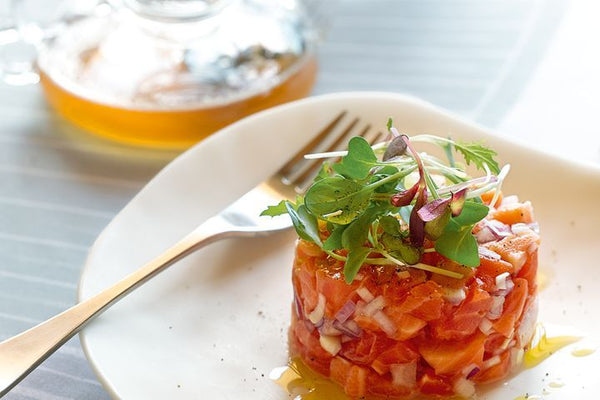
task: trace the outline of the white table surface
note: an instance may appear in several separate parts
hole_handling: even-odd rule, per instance
[[[413,94],[514,137],[551,151],[595,162],[600,161],[600,100],[600,49],[598,45],[600,8],[596,1],[555,0],[339,0],[331,21],[331,31],[320,51],[320,76],[314,94],[348,90],[383,90]],[[88,249],[103,228],[140,188],[176,154],[125,147],[96,138],[61,120],[46,106],[38,87],[11,87],[0,83],[0,339],[7,338],[44,320],[74,303],[78,277]],[[108,395],[97,381],[82,352],[78,339],[74,338],[14,389],[6,398],[13,400],[107,399]]]

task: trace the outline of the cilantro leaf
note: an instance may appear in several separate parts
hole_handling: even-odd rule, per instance
[[[344,275],[346,283],[351,284],[363,263],[364,263],[371,250],[370,248],[364,247],[352,248],[348,253],[347,258],[344,267]]]
[[[286,205],[286,201],[282,200],[276,205],[272,206],[268,206],[267,209],[266,209],[261,212],[260,216],[269,216],[273,217],[277,216],[282,215],[288,212]]]
[[[341,163],[333,165],[334,171],[348,178],[360,180],[365,179],[368,175],[372,167],[376,165],[378,160],[368,142],[363,137],[353,137],[350,141],[348,147],[348,154],[342,158]]]
[[[478,245],[476,240],[472,233],[473,225],[461,226],[452,219],[446,226],[444,232],[435,242],[435,251],[460,264],[473,268],[479,266],[480,262],[478,251]]]
[[[316,182],[306,193],[304,201],[310,212],[326,221],[338,224],[348,224],[358,217],[369,205],[371,196],[373,189],[364,186],[354,181],[337,176],[336,177],[326,178]]]
[[[483,166],[484,163],[488,165],[492,173],[497,174],[501,171],[497,162],[494,158],[497,154],[496,152],[480,143],[471,142],[471,143],[456,141],[455,147],[463,156],[468,166],[472,162],[479,170],[486,170]]]
[[[287,211],[291,218],[295,229],[298,235],[303,239],[321,245],[321,241],[319,233],[318,224],[316,217],[310,213],[305,205],[300,205],[296,210],[293,205],[293,204],[286,200],[285,204]]]

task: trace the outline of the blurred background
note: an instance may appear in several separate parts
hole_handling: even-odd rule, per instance
[[[316,49],[310,48],[311,61],[316,59],[316,80],[311,91],[314,69],[295,69],[309,72],[302,90],[294,92],[299,96],[354,90],[372,90],[411,94],[493,129],[496,133],[562,156],[593,163],[600,163],[600,72],[600,23],[600,2],[580,0],[338,0],[334,2],[311,1],[308,5],[319,28]],[[182,150],[130,146],[99,137],[67,121],[48,105],[35,74],[16,82],[5,75],[0,87],[0,302],[0,340],[12,336],[74,304],[78,278],[89,247],[103,228],[140,188]],[[9,394],[8,399],[105,399],[109,397],[95,378],[75,337]],[[24,60],[36,57],[34,49],[6,46],[15,40],[14,19],[9,10],[9,0],[0,1],[0,58]],[[259,71],[270,71],[274,59],[280,65],[290,59],[261,50],[256,53],[268,60],[249,57]]]

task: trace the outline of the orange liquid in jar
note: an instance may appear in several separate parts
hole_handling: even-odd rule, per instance
[[[114,106],[98,102],[73,93],[60,86],[42,70],[40,74],[41,83],[48,101],[62,116],[79,126],[95,134],[117,141],[129,144],[166,148],[185,148],[194,144],[220,129],[242,118],[258,111],[307,96],[310,92],[316,79],[317,65],[315,57],[310,57],[300,62],[303,64],[283,81],[268,91],[228,103],[188,109],[147,110]]]

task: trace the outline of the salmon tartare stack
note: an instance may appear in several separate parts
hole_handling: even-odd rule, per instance
[[[385,399],[408,399],[419,395],[473,397],[478,385],[502,380],[521,363],[534,331],[537,315],[537,272],[539,232],[531,204],[514,196],[502,196],[500,187],[508,171],[508,165],[501,169],[494,159],[495,153],[481,144],[457,142],[429,135],[408,136],[399,134],[389,122],[390,140],[371,146],[363,138],[353,138],[344,157],[334,165],[326,163],[305,196],[294,202],[285,201],[266,210],[266,215],[291,214],[298,236],[292,274],[294,296],[289,337],[291,355],[299,358],[312,369],[340,385],[350,398]],[[446,151],[448,163],[413,148],[418,141],[437,144]],[[457,164],[452,153],[457,153],[485,174],[479,177],[467,176],[465,165]]]

